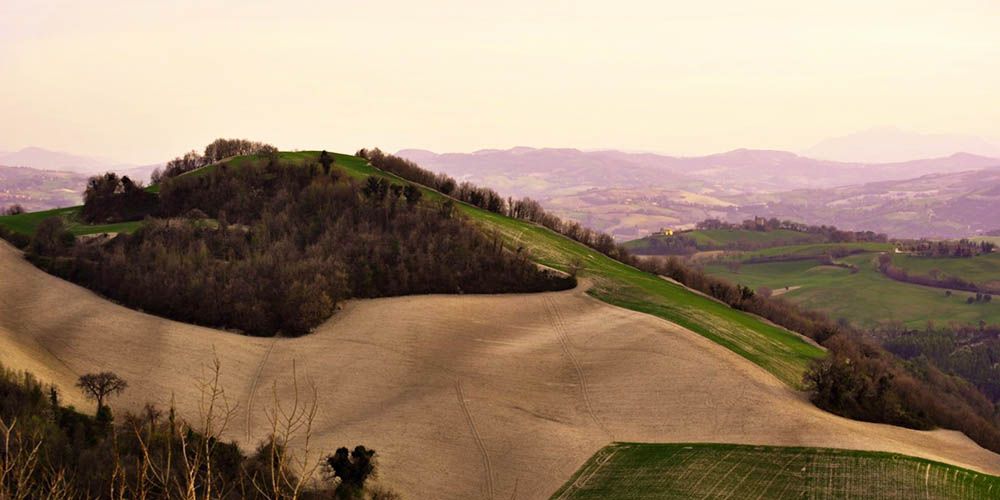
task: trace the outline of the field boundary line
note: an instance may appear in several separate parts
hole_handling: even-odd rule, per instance
[[[556,499],[561,500],[567,498],[575,491],[581,490],[621,449],[618,445],[611,450],[603,449],[598,452],[599,456],[595,456],[590,465],[578,475],[571,485],[566,488]]]
[[[494,474],[493,468],[488,451],[475,423],[466,401],[463,388],[460,381],[456,379],[455,384],[456,393],[459,403],[469,426],[475,442],[481,454],[483,460],[484,470],[486,477],[486,484],[489,498],[494,500],[495,496]]]

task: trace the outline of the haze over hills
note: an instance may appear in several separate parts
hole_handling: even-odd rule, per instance
[[[148,181],[152,170],[160,164],[142,165],[136,165],[119,162],[113,160],[57,151],[32,146],[23,148],[14,152],[0,152],[0,166],[15,167],[26,167],[38,170],[57,171],[85,175],[89,175],[111,171],[130,176],[138,180]]]
[[[1000,157],[1000,143],[976,136],[953,134],[924,134],[908,131],[893,127],[879,127],[856,133],[824,140],[802,151],[803,155],[823,159],[848,162],[903,162],[918,159],[947,156],[957,152],[962,152],[991,157]]]
[[[87,181],[87,177],[81,174],[70,172],[43,170],[25,167],[12,167],[0,166],[0,209],[16,204],[20,205],[28,211],[34,211],[63,206],[69,206],[79,204]]]
[[[737,208],[727,214],[732,220],[755,215],[784,218],[794,215],[813,224],[831,224],[842,228],[855,230],[868,229],[902,237],[963,237],[1000,229],[1000,218],[996,207],[1000,207],[1000,167],[952,173],[931,174],[908,180],[875,182],[827,189],[811,189],[772,194],[756,195],[733,199]]]
[[[819,190],[878,182],[896,182],[932,174],[946,174],[979,170],[1000,165],[1000,160],[967,153],[955,153],[941,157],[883,164],[849,163],[814,159],[782,151],[742,149],[700,157],[681,157],[614,151],[583,151],[575,149],[540,149],[520,147],[506,150],[484,150],[471,153],[438,154],[423,150],[402,150],[399,154],[439,172],[444,172],[463,180],[495,186],[503,195],[535,197],[556,213],[610,233],[620,240],[640,237],[662,227],[686,226],[709,217],[728,218],[746,215],[737,205],[748,204],[757,207],[784,199],[782,193],[804,189]],[[969,228],[981,226],[961,211],[948,211],[948,219],[930,227],[927,234],[913,234],[923,226],[906,218],[912,210],[904,210],[894,216],[905,219],[898,225],[892,217],[872,221],[878,227],[864,228],[911,236],[954,236]],[[797,205],[782,205],[779,216],[817,223],[798,213]],[[824,207],[824,222],[838,221],[839,209],[849,210],[852,206]],[[954,189],[940,194],[941,199],[961,198],[966,191]],[[856,217],[852,215],[841,222],[851,226]],[[988,175],[982,182],[993,182]]]

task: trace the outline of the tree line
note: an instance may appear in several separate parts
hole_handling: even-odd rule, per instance
[[[538,268],[523,249],[507,248],[498,235],[486,235],[455,213],[452,206],[422,199],[416,186],[391,183],[375,176],[360,183],[311,161],[303,165],[269,157],[246,162],[235,168],[224,164],[203,176],[166,177],[160,185],[158,217],[149,217],[135,233],[73,241],[57,217],[43,222],[29,247],[29,258],[42,268],[134,308],[186,322],[241,331],[251,335],[303,335],[332,315],[339,303],[347,299],[435,293],[497,293],[559,290],[575,287],[575,279]],[[101,208],[101,198],[95,198],[95,209]]]
[[[167,162],[163,169],[158,168],[154,169],[151,179],[154,184],[158,184],[164,179],[177,176],[189,171],[235,156],[272,155],[278,152],[277,148],[269,144],[243,139],[229,139],[219,138],[205,147],[203,155],[194,150],[190,151]]]
[[[900,250],[924,257],[939,257],[968,258],[990,253],[995,250],[996,245],[989,241],[975,241],[967,239],[959,240],[944,240],[940,241],[920,240],[900,242],[899,246]]]

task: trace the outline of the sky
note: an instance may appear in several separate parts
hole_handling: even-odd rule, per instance
[[[994,0],[760,1],[529,1],[479,2],[470,0],[281,2],[153,0],[139,2],[0,0],[0,151],[32,145],[138,163],[159,162],[223,136],[263,140],[285,149],[327,149],[349,152],[368,146],[458,151],[522,145],[702,154],[744,147],[799,150],[821,140],[877,126],[895,126],[916,131],[1000,137],[1000,3]]]

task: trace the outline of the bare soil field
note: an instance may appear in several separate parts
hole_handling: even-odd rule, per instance
[[[93,407],[72,386],[78,374],[111,369],[130,382],[128,392],[111,402],[117,409],[137,408],[149,400],[166,407],[174,395],[180,415],[197,417],[198,391],[194,382],[216,355],[221,360],[224,387],[239,407],[228,434],[250,448],[264,435],[264,409],[277,397],[284,400],[292,396],[292,369],[317,385],[319,408],[311,449],[331,453],[336,447],[363,444],[379,451],[380,481],[411,498],[546,498],[559,488],[593,453],[612,441],[651,442],[703,442],[825,447],[899,452],[1000,475],[1000,455],[982,449],[957,431],[924,432],[847,420],[821,411],[766,371],[705,338],[660,319],[608,305],[587,296],[582,289],[546,294],[491,296],[420,296],[353,301],[310,336],[294,339],[260,339],[179,323],[121,307],[33,267],[13,248],[0,241],[0,360],[9,367],[28,370],[60,387],[67,400],[83,408]]]

